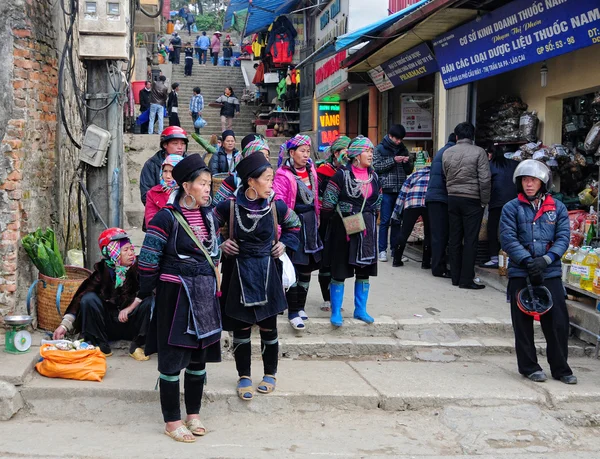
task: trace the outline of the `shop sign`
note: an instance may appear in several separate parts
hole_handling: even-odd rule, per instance
[[[346,83],[348,79],[348,75],[345,69],[340,68],[342,62],[347,56],[347,51],[341,51],[329,60],[318,62],[316,66],[315,79],[316,86],[315,90],[317,98],[321,98],[328,93]]]
[[[432,139],[433,129],[433,116],[434,96],[430,93],[414,93],[410,94],[401,94],[401,124],[406,128],[406,139],[411,140],[428,140]]]
[[[473,21],[433,40],[435,55],[439,65],[444,85],[447,89],[509,71],[598,43],[600,43],[600,6],[598,0],[516,0],[484,16],[478,21]]]
[[[318,139],[318,152],[321,153],[325,151],[339,136],[340,118],[339,111],[340,109],[339,104],[321,104],[318,105],[318,127],[317,131]]]
[[[334,0],[331,5],[331,6],[328,10],[324,11],[320,18],[320,29],[322,30],[329,24],[330,20],[333,20],[339,13],[341,9],[340,0]]]
[[[332,0],[317,17],[317,24],[315,32],[316,43],[315,44],[315,49],[319,49],[326,43],[330,41],[334,38],[347,33],[347,22],[350,4],[351,0]]]
[[[438,65],[427,44],[423,43],[422,44],[387,61],[369,72],[373,81],[381,92],[385,91],[413,80],[438,71]]]
[[[293,58],[293,63],[300,63],[300,51],[305,45],[305,28],[304,15],[301,13],[296,13],[298,14],[288,15],[297,33],[295,40],[295,50]]]

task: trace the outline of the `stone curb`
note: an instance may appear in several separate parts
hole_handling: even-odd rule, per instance
[[[530,403],[548,407],[554,407],[571,403],[600,403],[600,390],[595,383],[600,371],[581,359],[573,366],[581,372],[582,379],[579,386],[570,386],[551,380],[543,384],[532,383],[516,373],[514,357],[503,357],[496,363],[470,361],[449,363],[381,362],[309,362],[281,360],[278,387],[275,392],[266,396],[256,393],[250,404],[239,400],[235,392],[235,369],[233,361],[208,366],[208,384],[205,390],[205,400],[212,403],[223,403],[232,410],[249,409],[261,411],[269,409],[381,409],[385,411],[398,411],[437,408],[449,405],[468,406],[491,406]],[[158,404],[159,394],[154,388],[157,374],[155,366],[131,361],[125,355],[112,358],[119,368],[111,369],[102,383],[61,380],[51,380],[36,376],[21,389],[21,394],[33,413],[44,416],[44,406],[55,406],[56,401],[65,400],[71,406],[81,410],[80,416],[88,416],[86,408],[101,406],[107,412],[124,402],[134,416],[137,411],[135,404]],[[260,368],[260,361],[255,360],[253,367]],[[588,372],[582,372],[581,365],[588,367]],[[254,376],[254,386],[260,379]],[[139,371],[131,372],[136,366]]]

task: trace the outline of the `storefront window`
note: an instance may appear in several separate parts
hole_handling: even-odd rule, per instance
[[[590,93],[580,96],[564,99],[563,104],[563,130],[562,143],[567,146],[578,149],[583,152],[585,149],[584,142],[593,125],[600,120],[600,93]]]

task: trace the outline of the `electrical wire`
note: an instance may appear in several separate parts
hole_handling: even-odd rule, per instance
[[[66,32],[65,41],[61,56],[58,74],[58,98],[61,121],[65,129],[67,135],[72,143],[76,148],[81,149],[81,144],[75,140],[73,133],[72,133],[66,118],[64,90],[64,75],[67,56],[70,56],[69,60],[71,77],[72,82],[81,122],[85,131],[85,118],[83,115],[83,110],[80,104],[80,91],[77,84],[72,56],[73,44],[73,30],[77,16],[78,0],[70,0],[70,11],[66,11],[65,0],[60,0],[61,8],[64,14],[64,21]],[[67,27],[67,16],[69,19],[69,23]]]
[[[77,200],[78,214],[80,234],[84,265],[84,266],[88,266],[87,261],[85,232],[84,227],[83,220],[82,199],[82,195],[83,191],[81,185],[85,176],[85,166],[81,168],[79,184]]]

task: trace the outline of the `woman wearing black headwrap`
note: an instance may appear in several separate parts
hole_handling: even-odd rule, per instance
[[[138,297],[144,300],[156,289],[156,303],[146,345],[146,354],[158,352],[158,363],[161,407],[165,423],[165,433],[178,442],[194,442],[196,436],[203,436],[206,431],[199,418],[199,414],[206,375],[205,365],[207,361],[219,361],[221,324],[220,309],[217,297],[219,293],[219,275],[215,267],[219,256],[215,221],[210,208],[211,175],[200,155],[195,154],[186,157],[174,167],[172,174],[180,188],[174,200],[156,214],[149,223],[139,259],[140,279],[140,290]],[[184,391],[187,416],[184,423],[180,410],[180,391],[179,374],[185,368]]]
[[[277,315],[288,307],[283,287],[280,257],[285,253],[286,247],[292,250],[298,249],[300,222],[296,214],[282,201],[272,199],[273,168],[263,154],[252,154],[241,161],[235,169],[243,184],[234,192],[232,199],[221,202],[213,210],[219,226],[229,225],[229,237],[222,245],[223,253],[234,259],[235,267],[224,276],[222,304],[223,328],[233,332],[234,353],[239,379],[237,387],[238,395],[242,400],[251,400],[253,396],[251,376],[251,328],[255,323],[260,329],[264,375],[256,390],[262,393],[269,393],[275,390],[278,352]],[[281,234],[278,238],[277,224],[281,225]]]

